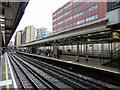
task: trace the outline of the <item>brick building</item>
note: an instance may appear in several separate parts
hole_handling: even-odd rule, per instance
[[[101,19],[106,17],[107,7],[107,2],[103,1],[105,2],[91,2],[94,0],[82,0],[85,2],[81,2],[78,0],[71,0],[71,1],[67,3],[63,6],[58,9],[58,10],[53,13],[53,33],[55,33],[66,30],[72,28],[85,24]]]

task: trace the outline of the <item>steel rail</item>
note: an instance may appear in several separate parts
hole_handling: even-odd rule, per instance
[[[64,75],[67,76],[69,78],[73,79],[75,81],[80,83],[83,83],[84,85],[90,86],[90,88],[101,89],[101,88],[106,90],[110,90],[111,88],[110,87],[106,87],[105,85],[102,85],[93,81],[87,80],[86,79],[80,77],[74,74],[69,72],[66,72],[64,70],[59,69],[53,66],[53,65],[49,65],[45,63],[44,62],[38,61],[37,59],[33,59],[36,60],[37,62],[34,61],[31,61],[37,64],[40,64],[42,66],[46,68],[51,69],[52,71],[56,72],[62,75]],[[32,58],[28,57],[25,56],[25,57],[30,59],[33,60]],[[93,84],[93,85],[89,85],[89,83]],[[96,85],[97,87],[93,86]],[[82,82],[81,79],[83,80]],[[83,81],[85,81],[84,83]],[[87,81],[88,83],[86,83]],[[23,56],[24,57],[24,56]],[[25,58],[24,58],[25,59]],[[60,72],[61,71],[61,72]]]
[[[17,57],[18,61],[20,64],[23,65],[28,71],[31,72],[37,79],[39,79],[42,83],[44,83],[46,87],[47,86],[50,90],[60,90],[60,88],[56,85],[48,80],[49,80],[43,77],[42,75],[40,75],[39,73],[32,69],[32,68],[19,59]],[[51,87],[51,86],[53,86]],[[52,88],[52,87],[54,87]],[[40,77],[40,78],[39,78]],[[54,88],[54,89],[53,89]]]
[[[10,62],[16,75],[17,75],[17,77],[23,89],[26,90],[26,89],[21,79],[14,66],[11,60],[12,59],[8,54],[8,56],[10,60]]]
[[[12,55],[11,57],[12,59],[19,68],[24,74],[32,85],[36,90],[39,90],[39,88],[29,75],[20,67],[22,66],[19,66],[17,62],[16,62],[14,57]]]
[[[71,87],[75,89],[79,89],[84,90],[86,89],[84,86],[79,84],[75,82],[70,80],[70,79],[67,78],[62,76],[62,75],[57,74],[56,72],[50,71],[50,70],[43,67],[40,67],[40,66],[33,63],[29,61],[28,60],[29,63],[42,70],[46,73],[47,73],[52,76],[58,79]],[[17,57],[16,56],[16,58],[17,58]],[[24,59],[25,61],[25,58]]]

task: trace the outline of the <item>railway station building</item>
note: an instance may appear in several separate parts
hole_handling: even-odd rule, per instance
[[[61,7],[56,11],[53,14],[53,34],[49,36],[47,36],[38,40],[37,40],[21,45],[21,49],[22,48],[26,47],[30,53],[36,53],[40,50],[39,49],[43,51],[41,52],[45,53],[46,50],[49,49],[54,52],[56,52],[57,48],[61,49],[65,55],[74,55],[78,57],[75,59],[79,61],[79,56],[84,56],[88,61],[88,57],[96,57],[102,59],[106,58],[109,59],[107,62],[110,62],[113,60],[114,60],[119,58],[119,54],[120,42],[119,44],[120,36],[119,38],[120,32],[120,20],[119,16],[120,10],[120,2],[108,2],[107,0],[103,2],[97,2],[90,0],[88,2],[88,0],[81,2],[78,1],[80,0],[75,0],[67,3]],[[71,49],[71,51],[72,52],[68,53],[67,49]],[[106,62],[103,62],[103,64],[106,63]]]
[[[16,45],[22,45],[14,52],[9,52],[6,47],[9,43],[10,39],[18,25],[22,17],[29,0],[27,2],[0,2],[0,8],[4,12],[0,13],[0,18],[3,17],[0,21],[3,20],[2,25],[0,23],[0,52],[2,51],[2,55],[0,57],[0,89],[25,89],[33,89],[42,90],[46,89],[59,90],[64,89],[73,90],[88,89],[93,90],[100,89],[98,90],[120,89],[120,42],[119,44],[120,38],[120,2],[91,2],[94,0],[86,0],[82,2],[77,2],[80,0],[72,0],[66,4],[61,8],[58,9],[53,15],[53,34],[41,38],[34,41],[34,27],[30,26],[26,27],[24,31],[18,31],[16,35]],[[62,54],[59,54],[60,50],[62,50]],[[13,18],[7,18],[11,16]],[[21,39],[23,41],[20,43]],[[2,41],[2,45],[1,44]],[[2,50],[1,49],[2,46]]]

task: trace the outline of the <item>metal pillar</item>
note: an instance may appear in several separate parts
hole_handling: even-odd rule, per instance
[[[86,61],[88,61],[88,44],[86,39]]]
[[[112,43],[111,41],[111,54],[110,52],[112,58],[113,53],[112,55],[112,48],[113,50]]]
[[[108,43],[108,50],[110,53],[110,43]]]
[[[71,44],[71,50],[73,53],[73,44]]]
[[[79,41],[77,41],[77,62],[79,62]]]
[[[68,52],[68,44],[67,46],[67,50]],[[68,54],[69,53],[67,53],[67,54]]]
[[[85,49],[85,42],[84,44],[84,56],[86,52]]]
[[[82,54],[82,41],[81,43],[81,56]]]
[[[64,51],[64,44],[63,46],[63,53]]]
[[[44,44],[44,55],[46,53],[45,46]]]
[[[52,45],[50,45],[50,56],[52,56]]]
[[[116,46],[116,42],[112,43],[115,45],[113,46],[115,50]]]
[[[94,44],[92,42],[91,47],[92,45],[92,51],[91,52],[93,56],[94,50]]]
[[[110,43],[108,41],[108,56],[111,56],[110,49]]]
[[[2,36],[1,25],[0,26],[0,64],[1,66],[1,61],[2,49]]]
[[[53,43],[53,55],[55,55],[55,45]]]
[[[103,58],[104,54],[104,43],[102,43],[101,46],[101,55]]]
[[[113,48],[112,46],[113,46],[111,41],[111,52]]]

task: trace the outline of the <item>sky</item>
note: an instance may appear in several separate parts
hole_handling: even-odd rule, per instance
[[[52,13],[54,12],[69,1],[71,0],[30,0],[25,10],[25,12],[16,30],[16,31],[23,30],[24,30],[25,27],[30,25],[34,25],[36,29],[37,28],[43,27],[47,28],[48,31],[52,31]],[[13,41],[14,43],[15,32],[13,36],[11,39],[11,41]]]

